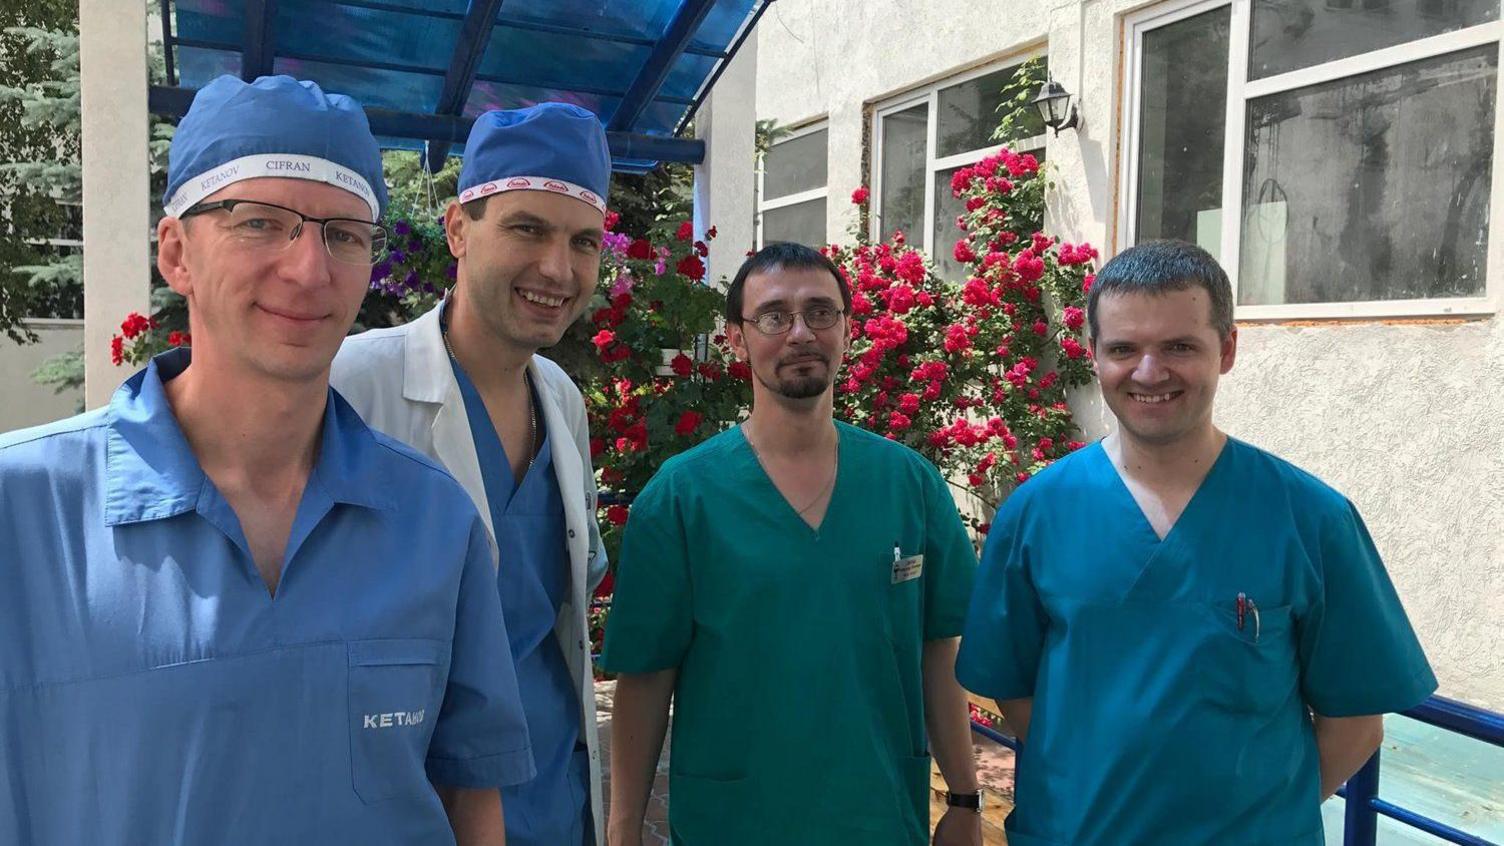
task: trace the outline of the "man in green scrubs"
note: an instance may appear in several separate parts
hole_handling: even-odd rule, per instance
[[[927,842],[931,753],[953,794],[934,841],[945,846],[980,843],[978,800],[966,699],[954,676],[955,656],[976,559],[948,487],[932,464],[904,446],[832,420],[832,386],[850,335],[850,290],[834,265],[816,251],[794,244],[772,244],[746,261],[728,290],[727,337],[753,371],[754,405],[748,420],[666,463],[633,504],[627,525],[602,663],[620,676],[613,705],[609,844],[637,846],[673,695],[675,701],[669,808],[672,842],[681,846],[913,846]]]
[[[1218,379],[1232,368],[1238,343],[1229,280],[1210,255],[1189,243],[1160,241],[1129,248],[1102,268],[1089,295],[1090,340],[1103,395],[1120,425],[1112,435],[1057,462],[1011,495],[992,523],[956,669],[965,687],[994,699],[1021,741],[1014,811],[1007,820],[1009,846],[1323,846],[1320,805],[1373,754],[1382,737],[1382,714],[1415,706],[1436,688],[1435,679],[1361,518],[1350,501],[1307,472],[1216,429],[1211,412]]]

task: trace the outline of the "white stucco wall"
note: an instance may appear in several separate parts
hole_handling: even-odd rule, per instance
[[[1440,679],[1443,694],[1504,711],[1504,320],[1497,317],[1457,323],[1250,324],[1242,328],[1240,361],[1221,387],[1218,423],[1232,434],[1305,466],[1347,494],[1362,510]],[[898,94],[973,67],[1047,44],[1052,74],[1077,96],[1085,126],[1050,139],[1046,154],[1060,186],[1051,204],[1051,228],[1067,240],[1089,240],[1109,256],[1114,251],[1122,16],[1149,4],[1119,0],[1068,1],[1048,9],[1020,1],[978,3],[947,0],[871,3],[864,0],[778,0],[758,26],[757,117],[794,125],[823,117],[829,124],[829,233],[839,236],[852,220],[849,192],[872,179],[863,167],[864,110]],[[1099,401],[1078,404],[1087,432],[1100,435],[1109,423]]]

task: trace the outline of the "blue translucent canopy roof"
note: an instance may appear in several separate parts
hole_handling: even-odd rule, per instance
[[[317,81],[324,89],[352,96],[368,108],[374,130],[386,146],[427,150],[433,168],[448,154],[461,152],[470,121],[483,111],[550,101],[572,102],[596,113],[608,128],[615,168],[623,170],[648,170],[660,160],[697,161],[703,158],[703,144],[676,138],[770,0],[235,0],[176,0],[173,16],[162,0],[169,83],[152,89],[152,111],[181,115],[195,90],[224,72],[250,79],[272,72]]]

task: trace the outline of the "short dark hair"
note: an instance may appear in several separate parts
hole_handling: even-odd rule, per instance
[[[486,195],[461,204],[461,207],[464,211],[469,219],[473,221],[479,221],[484,219],[487,203],[491,195]]]
[[[750,275],[782,269],[800,269],[823,270],[833,275],[839,289],[845,314],[850,315],[852,306],[852,297],[849,284],[840,270],[829,258],[813,248],[793,242],[775,242],[766,245],[743,263],[727,290],[725,318],[728,323],[739,324],[743,322],[742,308],[745,284]]]
[[[1097,316],[1099,299],[1106,294],[1140,294],[1157,295],[1199,287],[1207,292],[1210,299],[1211,321],[1222,339],[1226,339],[1233,330],[1233,295],[1228,277],[1215,258],[1198,246],[1181,240],[1151,240],[1126,249],[1107,262],[1096,275],[1088,296],[1088,314],[1090,337],[1094,342],[1100,333]]]

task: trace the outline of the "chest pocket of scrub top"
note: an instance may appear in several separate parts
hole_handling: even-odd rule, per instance
[[[1298,688],[1299,677],[1296,659],[1291,606],[1259,608],[1257,621],[1252,613],[1245,615],[1242,628],[1238,626],[1236,611],[1231,601],[1207,605],[1208,630],[1200,651],[1202,675],[1213,703],[1235,712],[1267,713],[1283,705]]]
[[[441,702],[440,665],[445,645],[437,640],[395,639],[355,641],[348,643],[349,728],[353,787],[365,803],[418,795],[430,789],[425,770],[427,751]]]

